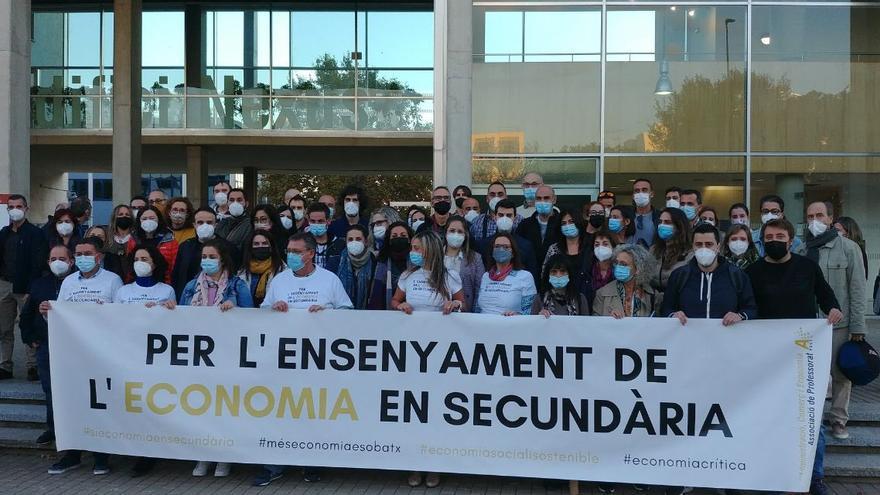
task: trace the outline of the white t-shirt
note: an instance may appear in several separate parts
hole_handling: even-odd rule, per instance
[[[73,273],[63,280],[58,297],[58,301],[97,303],[113,303],[115,293],[124,285],[119,276],[112,272],[104,269],[100,269],[90,278],[84,278],[80,272]]]
[[[492,281],[488,272],[484,273],[481,280],[478,303],[481,313],[494,314],[501,314],[507,311],[513,311],[519,313],[523,312],[522,303],[524,297],[535,296],[537,292],[532,274],[526,270],[514,270],[502,281]]]
[[[445,300],[437,291],[430,287],[427,278],[428,273],[424,269],[420,269],[412,273],[405,273],[401,275],[398,282],[398,286],[406,295],[406,302],[412,306],[414,311],[442,311]],[[458,272],[451,271],[447,271],[446,282],[447,287],[451,296],[462,290],[462,283]]]
[[[273,277],[266,290],[266,296],[260,307],[271,307],[276,301],[286,301],[290,309],[307,309],[313,305],[320,305],[327,309],[351,309],[353,305],[340,280],[335,274],[316,265],[314,270],[309,276],[297,277],[290,268]]]
[[[141,304],[149,302],[153,302],[160,303],[169,300],[176,300],[176,295],[172,287],[162,282],[159,282],[150,287],[141,286],[136,283],[126,284],[117,291],[114,297],[114,303],[135,304]]]

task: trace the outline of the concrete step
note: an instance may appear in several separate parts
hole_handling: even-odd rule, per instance
[[[827,478],[864,482],[871,481],[880,481],[880,455],[874,454],[852,453],[842,453],[836,452],[826,454],[825,461],[825,474]]]
[[[868,426],[848,426],[849,438],[842,440],[834,438],[830,434],[830,430],[826,430],[826,452],[847,453],[876,454],[877,464],[880,465],[880,428]]]
[[[8,426],[31,425],[39,426],[45,425],[46,419],[46,409],[44,405],[36,404],[26,404],[6,403],[0,405],[0,426]]]
[[[41,428],[33,428],[17,426],[13,427],[0,427],[0,448],[7,449],[28,449],[54,451],[55,447],[54,443],[46,446],[39,446],[34,442],[45,431]]]
[[[0,404],[5,403],[45,403],[45,396],[39,382],[30,382],[22,380],[12,380],[0,382]]]
[[[848,425],[853,426],[873,426],[880,427],[880,404],[864,402],[851,402],[849,409],[850,416]],[[825,413],[828,413],[828,407],[825,407]]]

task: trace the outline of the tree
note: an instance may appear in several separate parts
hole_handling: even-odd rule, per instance
[[[392,201],[429,201],[431,196],[431,177],[422,175],[305,175],[272,173],[259,175],[258,196],[273,204],[280,203],[286,190],[292,187],[300,190],[308,202],[316,201],[321,194],[331,194],[335,197],[347,184],[355,184],[364,188],[373,208],[383,204],[388,204]]]

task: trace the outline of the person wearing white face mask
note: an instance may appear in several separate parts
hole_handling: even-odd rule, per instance
[[[372,252],[377,257],[383,246],[387,231],[390,225],[401,220],[400,214],[393,208],[389,206],[383,206],[374,210],[370,218],[367,240],[368,247]]]
[[[36,364],[41,385],[46,397],[47,428],[36,440],[37,445],[44,446],[48,445],[55,440],[49,359],[48,332],[48,321],[41,313],[41,309],[46,309],[51,301],[57,300],[63,280],[73,269],[73,255],[65,246],[57,246],[49,252],[48,263],[51,273],[33,281],[30,287],[29,297],[22,309],[19,323],[21,331],[22,340],[27,347],[35,352]]]
[[[228,182],[222,181],[213,186],[213,208],[219,220],[229,216],[228,201],[228,196],[232,188]]]
[[[224,246],[224,251],[229,252],[233,263],[232,271],[236,272],[241,260],[241,255],[237,248],[224,239],[216,236],[215,231],[217,220],[216,213],[210,208],[204,207],[199,209],[193,214],[196,237],[188,240],[179,245],[178,253],[172,269],[172,284],[179,299],[187,283],[198,275],[200,269],[201,252],[203,244],[208,241],[215,241]]]
[[[63,245],[72,251],[81,239],[79,233],[78,222],[70,210],[63,209],[56,212],[54,216],[54,228],[49,232],[48,241],[49,248],[59,245]]]
[[[228,200],[229,216],[221,220],[216,227],[216,234],[224,238],[234,245],[240,252],[243,251],[246,240],[250,235],[253,230],[253,224],[248,213],[248,208],[249,204],[242,189],[235,188],[230,191]]]
[[[727,232],[721,251],[721,255],[729,262],[744,270],[761,258],[760,257],[752,239],[751,232],[746,224],[733,224]]]
[[[158,208],[154,206],[149,206],[145,210],[141,211],[136,221],[135,236],[139,244],[155,247],[165,259],[169,268],[166,272],[164,282],[171,284],[171,275],[178,252],[180,246],[175,239],[173,233],[168,229],[163,216]]]
[[[665,194],[665,208],[672,208],[681,209],[681,195],[682,189],[676,186],[673,186],[666,189]]]
[[[806,257],[819,264],[824,277],[833,290],[844,317],[834,325],[832,340],[832,404],[827,417],[832,429],[832,436],[839,439],[848,438],[847,424],[849,417],[848,409],[852,384],[840,370],[837,364],[837,357],[840,347],[849,340],[859,341],[864,339],[865,332],[866,292],[866,279],[860,248],[855,242],[839,235],[833,227],[833,205],[829,202],[813,202],[806,208],[806,218],[809,232],[806,236]]]
[[[468,223],[469,227],[477,221],[480,216],[480,202],[475,198],[471,197],[463,198],[461,209],[463,213],[463,217]]]
[[[495,222],[495,214],[498,204],[502,201],[507,199],[507,193],[506,186],[502,183],[497,181],[490,184],[487,189],[486,200],[487,209],[485,213],[480,214],[476,219],[470,221],[470,230],[474,243],[482,248],[485,244],[497,231],[497,226]],[[523,218],[518,214],[514,214],[512,230],[515,230]]]
[[[292,197],[288,204],[292,213],[293,227],[287,229],[293,233],[302,232],[306,230],[308,226],[308,222],[305,215],[306,205],[306,200],[300,195]]]
[[[353,304],[354,309],[366,309],[371,296],[376,267],[376,259],[373,253],[367,246],[369,236],[366,228],[360,224],[350,225],[345,235],[346,247],[341,256],[339,266],[336,273],[342,283],[345,290]]]
[[[0,230],[0,379],[12,378],[15,319],[26,300],[32,281],[40,277],[43,271],[48,247],[42,231],[27,220],[28,203],[24,195],[12,194],[7,201],[7,211],[11,222]],[[38,379],[35,354],[32,348],[27,349],[27,370],[29,380],[34,381]]]
[[[765,224],[771,220],[776,219],[785,219],[785,204],[783,199],[775,193],[761,197],[760,201],[761,225]],[[765,255],[764,243],[761,237],[761,227],[752,231],[752,237],[761,258]],[[791,252],[795,254],[806,255],[806,246],[800,238],[794,237]]]
[[[458,273],[462,283],[466,308],[475,308],[480,284],[485,268],[481,256],[474,248],[466,220],[459,216],[454,216],[447,222],[445,236],[445,250],[444,263],[447,269]]]
[[[93,237],[84,239],[76,246],[74,254],[75,263],[78,273],[73,273],[63,279],[57,299],[59,301],[98,304],[111,303],[115,294],[123,284],[119,276],[102,268],[103,254],[103,243],[98,239]],[[48,470],[48,474],[57,475],[65,473],[80,466],[81,452],[77,450],[70,450],[65,452],[64,456]],[[104,475],[109,474],[108,453],[93,453],[94,460],[93,475]],[[52,309],[52,302],[47,302],[40,306],[40,312],[48,318],[48,314]]]
[[[362,213],[368,212],[370,204],[369,200],[364,189],[356,185],[348,185],[344,187],[339,196],[338,203],[341,203],[344,214],[329,224],[328,231],[331,237],[336,237],[341,238],[345,237],[348,227],[357,224],[369,229],[369,218],[362,218]]]
[[[522,190],[524,198],[524,204],[517,208],[517,214],[526,219],[535,213],[536,209],[537,194],[538,188],[545,184],[541,175],[533,172],[531,172],[524,175],[522,182]]]
[[[633,202],[636,208],[635,215],[635,225],[636,223],[634,242],[639,244],[649,250],[655,239],[656,227],[659,223],[659,218],[660,212],[653,207],[652,202],[654,195],[653,185],[651,181],[645,178],[638,178],[633,183]]]
[[[591,306],[591,312],[596,293],[608,284],[614,280],[613,251],[618,246],[616,238],[612,233],[604,230],[599,230],[593,237],[591,264],[587,273],[588,277],[585,281],[587,284],[587,293],[585,294],[588,302]]]
[[[291,235],[283,226],[279,216],[274,206],[267,204],[258,204],[253,209],[251,216],[251,220],[254,231],[261,230],[269,232],[273,238],[273,248],[280,250],[290,236]],[[247,238],[243,244],[244,247],[243,252],[247,250],[248,246]]]
[[[751,284],[747,275],[737,267],[719,256],[721,235],[713,225],[702,223],[695,226],[693,238],[694,259],[674,272],[670,276],[663,300],[661,315],[676,318],[685,326],[689,318],[707,318],[720,319],[723,326],[729,326],[748,319],[754,319],[757,313],[757,308]]]
[[[516,232],[516,207],[514,202],[508,198],[497,203],[495,213],[495,219],[496,233],[508,233],[512,235],[517,246],[521,263],[525,269],[532,274],[535,281],[539,280],[541,275],[541,265],[537,261],[538,256],[535,252],[535,247],[530,240]],[[484,266],[490,266],[493,262],[491,242],[492,238],[488,238],[474,243],[482,255]]]
[[[750,224],[749,214],[750,215],[748,206],[743,203],[735,203],[729,207],[729,219],[731,225],[743,225],[749,228]]]
[[[166,210],[166,224],[179,244],[195,236],[192,217],[194,208],[191,202],[186,197],[175,197],[168,201]]]

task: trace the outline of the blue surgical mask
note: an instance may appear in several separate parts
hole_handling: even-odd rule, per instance
[[[567,275],[557,276],[549,275],[549,282],[552,287],[556,289],[560,289],[564,288],[568,285],[569,281],[569,276]]]
[[[660,239],[664,240],[668,240],[674,235],[675,231],[675,227],[672,225],[664,224],[660,224],[657,228],[658,235]]]
[[[96,265],[96,260],[95,256],[80,255],[75,257],[75,263],[79,271],[83,273],[87,273],[92,271]]]
[[[422,267],[424,263],[424,258],[422,254],[418,252],[410,251],[409,256],[410,262],[415,266]]]
[[[287,257],[286,261],[289,268],[293,271],[298,271],[302,269],[305,265],[304,261],[301,254],[293,253],[287,253]]]
[[[535,208],[539,215],[548,215],[552,212],[553,204],[549,202],[535,202]]]
[[[692,220],[696,218],[697,212],[697,210],[695,206],[687,205],[681,207],[681,209],[685,214],[688,220]]]
[[[513,255],[512,251],[507,249],[499,248],[494,248],[492,254],[495,261],[499,263],[507,263],[512,259]]]
[[[327,224],[309,224],[309,231],[313,236],[317,237],[321,237],[327,233]]]
[[[528,187],[523,189],[523,194],[526,200],[532,202],[530,201],[534,201],[536,196],[537,188],[533,187]]]
[[[611,232],[616,233],[620,232],[623,228],[623,220],[615,218],[609,218],[608,223],[608,227]]]
[[[220,261],[217,259],[203,258],[200,263],[201,269],[208,275],[213,275],[217,273],[220,269]]]
[[[577,226],[573,224],[566,224],[561,227],[561,231],[564,236],[568,238],[573,238],[579,236],[579,231]]]
[[[630,280],[632,275],[631,267],[627,266],[621,265],[616,265],[614,268],[614,273],[615,279],[621,282],[626,282]]]

